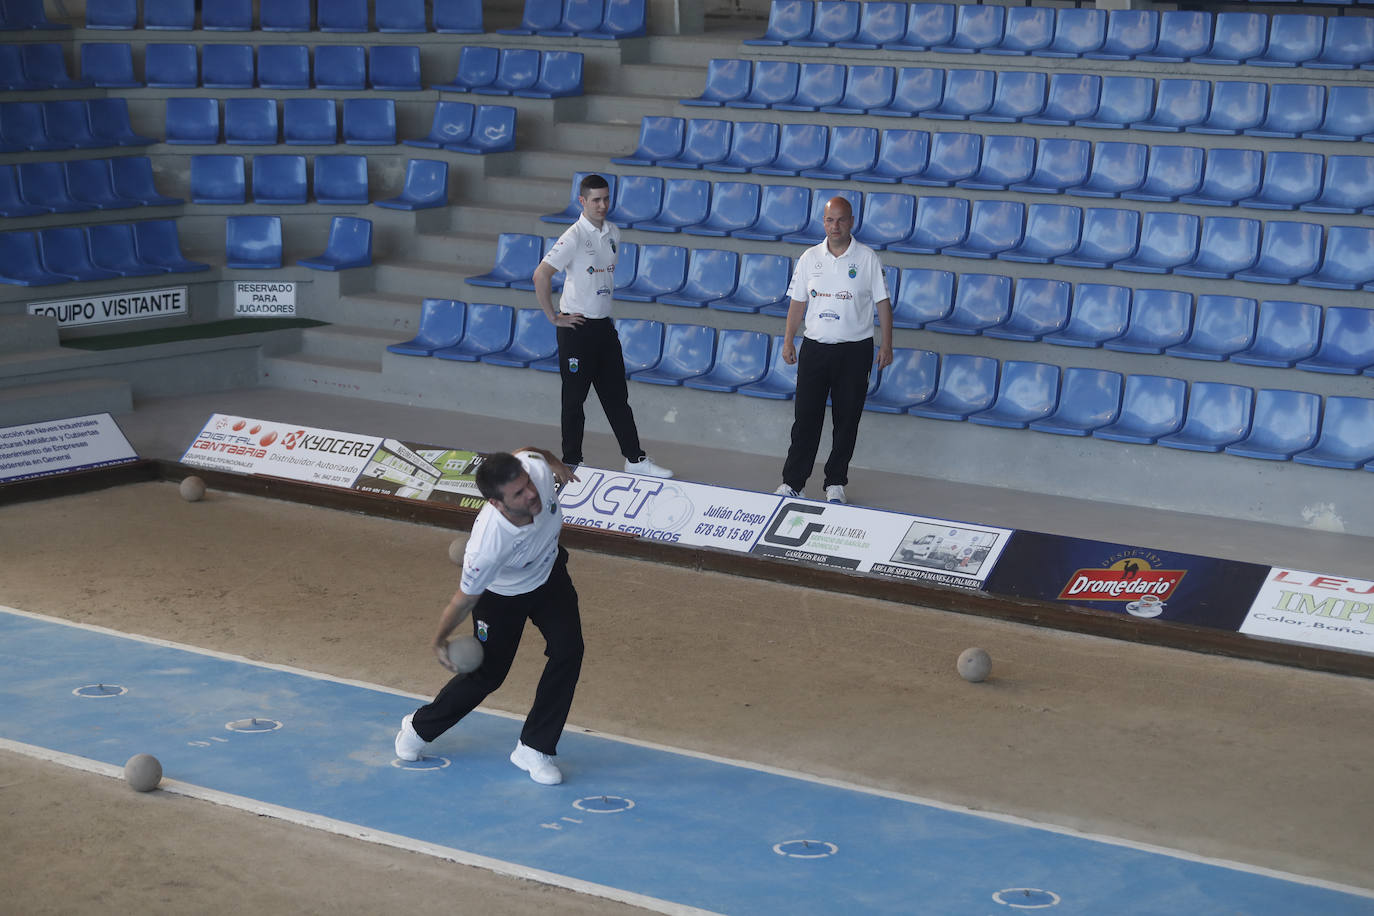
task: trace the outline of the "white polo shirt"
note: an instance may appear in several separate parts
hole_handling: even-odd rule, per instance
[[[851,238],[849,248],[839,257],[831,255],[825,241],[807,249],[798,259],[788,292],[790,300],[807,302],[804,337],[820,343],[839,343],[869,339],[874,336],[875,309],[877,302],[890,298],[880,260],[871,248]]]
[[[542,260],[558,270],[567,272],[559,303],[561,313],[578,313],[590,318],[610,317],[615,271],[620,243],[620,233],[615,225],[605,219],[600,229],[595,228],[583,214],[562,235]]]
[[[479,595],[486,590],[508,596],[523,594],[536,589],[547,580],[558,554],[558,540],[562,525],[562,513],[556,497],[553,473],[541,455],[531,452],[520,452],[515,454],[538,491],[543,507],[528,526],[516,526],[491,503],[484,505],[474,523],[465,551],[460,589],[465,595]]]

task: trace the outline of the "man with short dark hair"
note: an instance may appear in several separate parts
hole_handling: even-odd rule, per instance
[[[590,174],[579,183],[579,202],[584,210],[578,220],[566,230],[537,267],[533,277],[537,301],[557,330],[562,388],[561,404],[562,460],[571,467],[583,463],[584,403],[590,390],[594,386],[623,456],[627,472],[670,478],[673,472],[655,463],[641,448],[634,416],[629,405],[623,352],[610,310],[620,243],[619,229],[605,217],[610,207],[609,183],[600,175]],[[552,278],[559,270],[565,271],[565,280],[557,311],[552,302]]]
[[[528,447],[513,454],[500,452],[487,456],[475,473],[475,483],[487,502],[478,515],[466,545],[460,586],[442,612],[433,648],[441,665],[456,674],[431,702],[404,718],[394,744],[398,759],[418,761],[424,747],[466,716],[503,683],[518,650],[526,619],[534,623],[545,639],[547,661],[519,741],[509,759],[537,782],[548,785],[560,784],[563,776],[553,760],[572,702],[584,652],[577,595],[566,568],[568,553],[558,543],[563,520],[555,488],[577,478],[567,466],[545,450]],[[471,614],[474,634],[484,648],[482,663],[474,672],[459,673],[447,653],[450,634]]]

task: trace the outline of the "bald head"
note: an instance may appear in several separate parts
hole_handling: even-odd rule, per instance
[[[828,246],[832,253],[837,255],[846,250],[850,242],[853,223],[852,205],[844,196],[835,196],[827,202],[824,210],[823,221]]]

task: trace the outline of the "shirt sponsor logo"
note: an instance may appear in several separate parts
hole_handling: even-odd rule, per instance
[[[848,277],[852,279],[857,277],[857,270],[856,265],[850,264],[848,268]]]
[[[834,294],[834,298],[841,300],[851,300],[855,297],[850,291],[844,290],[845,291],[840,291]]]

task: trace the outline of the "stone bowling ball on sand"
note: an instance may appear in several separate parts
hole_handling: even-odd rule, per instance
[[[464,636],[453,639],[448,645],[447,654],[449,659],[459,673],[469,673],[476,670],[481,666],[484,656],[484,649],[480,641],[472,636]]]
[[[959,675],[968,681],[976,683],[984,681],[989,675],[991,668],[991,660],[989,655],[983,648],[967,648],[959,655],[956,665]]]
[[[131,757],[126,763],[124,770],[124,776],[129,785],[137,792],[147,792],[155,789],[160,782],[163,774],[162,767],[157,758],[149,754],[139,753]]]
[[[200,501],[206,493],[206,484],[200,477],[192,475],[185,478],[180,482],[179,489],[180,495],[185,501],[192,502]]]

